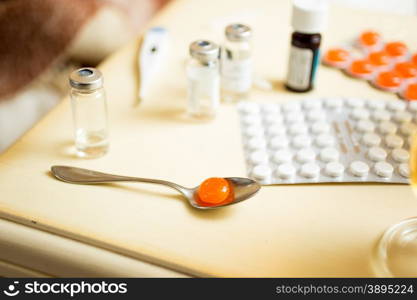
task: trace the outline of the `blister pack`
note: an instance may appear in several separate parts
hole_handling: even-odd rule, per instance
[[[243,144],[248,174],[252,178],[265,185],[277,184],[326,183],[335,182],[372,182],[409,184],[409,151],[413,134],[417,127],[417,101],[408,103],[400,100],[390,100],[350,98],[329,98],[317,99],[308,98],[279,103],[266,103],[240,102],[237,109],[240,117]]]

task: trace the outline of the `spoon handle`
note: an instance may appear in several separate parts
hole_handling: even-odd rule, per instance
[[[109,174],[81,168],[66,166],[52,166],[51,169],[52,174],[58,179],[65,182],[79,184],[96,184],[114,182],[128,181],[158,184],[164,185],[175,189],[181,193],[185,193],[188,189],[172,182],[162,180],[154,179],[143,178],[124,176]]]

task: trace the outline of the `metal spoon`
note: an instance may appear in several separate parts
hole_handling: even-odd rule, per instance
[[[103,173],[91,170],[67,166],[52,166],[51,169],[53,175],[58,179],[65,182],[79,184],[95,184],[124,181],[151,183],[164,185],[172,188],[176,190],[186,197],[190,204],[194,207],[200,209],[212,209],[234,204],[238,203],[251,197],[260,189],[260,185],[255,181],[247,178],[233,177],[225,178],[233,185],[234,201],[226,204],[222,204],[214,206],[200,206],[196,200],[196,192],[199,187],[191,188],[187,188],[172,182],[161,180],[122,176]]]

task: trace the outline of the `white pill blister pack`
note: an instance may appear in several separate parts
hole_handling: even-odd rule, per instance
[[[238,104],[244,150],[248,175],[263,185],[276,184],[328,183],[335,182],[372,182],[409,184],[409,150],[413,133],[417,128],[417,101],[408,103],[398,100],[390,100],[351,98],[325,98],[319,99],[308,98],[277,103],[265,103],[243,102]]]

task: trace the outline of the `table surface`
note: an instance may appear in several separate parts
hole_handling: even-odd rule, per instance
[[[151,88],[149,96],[138,108],[133,108],[137,85],[136,74],[137,41],[132,42],[107,60],[100,67],[104,74],[108,98],[111,130],[111,150],[105,157],[92,160],[79,159],[74,156],[70,105],[67,98],[17,143],[0,157],[0,216],[15,221],[195,276],[373,276],[371,254],[380,236],[388,226],[417,213],[417,202],[409,186],[388,186],[367,184],[280,186],[265,186],[255,198],[235,206],[213,211],[199,211],[192,208],[176,193],[164,187],[133,183],[101,186],[70,185],[51,178],[49,167],[55,164],[70,165],[120,174],[169,180],[193,187],[209,176],[246,176],[236,111],[232,105],[222,105],[218,117],[210,123],[192,122],[185,117],[186,85],[184,70],[188,44],[196,38],[220,39],[225,24],[235,21],[246,22],[254,28],[255,71],[258,75],[276,81],[276,89],[270,92],[254,90],[250,98],[255,101],[283,101],[309,96],[350,96],[391,99],[395,96],[375,90],[365,82],[347,78],[336,70],[320,67],[316,89],[308,94],[290,94],[281,87],[285,75],[290,31],[290,2],[267,0],[260,1],[234,0],[193,1],[178,0],[164,10],[150,25],[166,26],[170,30],[171,46],[164,68]],[[324,47],[349,42],[361,29],[376,28],[388,38],[403,39],[413,50],[417,48],[416,27],[416,17],[382,15],[332,7],[328,29],[324,34]]]

